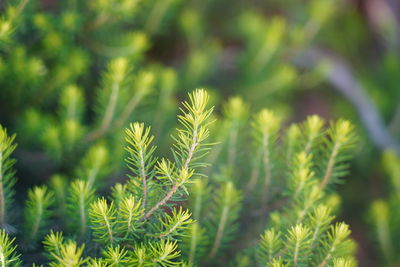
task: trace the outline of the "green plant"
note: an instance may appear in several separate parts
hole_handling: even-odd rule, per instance
[[[221,264],[227,252],[239,253],[234,262],[248,262],[248,266],[254,265],[289,266],[332,266],[353,265],[354,244],[350,239],[348,226],[342,223],[332,224],[335,196],[330,193],[332,187],[344,173],[349,149],[354,143],[352,127],[347,121],[339,121],[331,125],[328,131],[324,131],[322,119],[315,116],[300,125],[291,125],[282,145],[278,140],[281,119],[271,111],[263,110],[252,119],[254,148],[260,152],[261,158],[250,158],[250,166],[259,170],[255,182],[247,179],[236,179],[227,169],[235,170],[235,159],[216,161],[216,165],[225,166],[223,173],[213,172],[207,180],[200,170],[207,170],[207,153],[211,147],[209,139],[212,108],[207,107],[209,96],[205,90],[197,90],[189,95],[189,101],[183,103],[179,120],[181,127],[176,130],[172,150],[173,160],[156,157],[150,128],[141,123],[134,123],[126,130],[127,154],[127,163],[131,173],[124,184],[117,183],[109,196],[100,196],[93,183],[83,180],[72,180],[68,189],[57,184],[64,178],[53,177],[53,190],[43,186],[34,188],[28,192],[23,227],[15,221],[8,222],[9,216],[4,215],[6,221],[16,229],[19,242],[24,253],[40,253],[39,242],[44,236],[44,254],[47,260],[39,260],[51,266],[168,266],[190,264]],[[5,260],[19,262],[20,257],[8,234],[3,231],[3,247]],[[227,116],[220,123],[224,124],[245,118],[231,113],[230,108],[244,106],[238,111],[246,112],[245,104],[237,97],[228,102],[225,112]],[[14,146],[11,139],[1,127],[2,163],[10,161],[10,154]],[[8,162],[0,173],[10,181],[15,179]],[[7,196],[2,203],[9,206],[11,186],[1,186]],[[249,240],[242,247],[232,246],[234,240]],[[266,224],[267,228],[259,241],[257,236]],[[255,209],[246,211],[242,209],[244,204]],[[217,158],[225,159],[223,148]],[[261,184],[259,193],[254,185]],[[241,185],[247,185],[246,190],[240,190]],[[243,142],[229,144],[237,147]],[[321,159],[315,163],[313,156]],[[222,135],[210,135],[217,139]],[[204,206],[211,202],[210,209]],[[54,198],[59,204],[54,206]],[[55,230],[47,232],[49,227]]]
[[[392,151],[386,151],[383,157],[383,164],[390,179],[390,186],[389,197],[386,199],[379,199],[374,201],[371,205],[369,215],[369,220],[373,228],[374,237],[378,245],[382,258],[387,266],[396,266],[399,261],[396,251],[398,251],[398,246],[395,241],[397,236],[399,235],[396,225],[398,225],[400,216],[396,208],[399,202],[400,178],[400,161],[398,156]]]
[[[254,266],[354,266],[354,244],[350,239],[347,224],[335,222],[340,197],[335,194],[336,186],[347,173],[354,141],[353,125],[343,119],[327,124],[319,116],[311,116],[301,123],[287,125],[297,106],[303,107],[302,98],[315,90],[296,92],[303,89],[315,89],[332,71],[331,62],[309,60],[307,54],[319,45],[342,51],[344,44],[337,44],[336,35],[343,32],[333,19],[353,16],[341,7],[348,4],[327,0],[314,0],[304,3],[293,1],[253,1],[251,6],[243,1],[217,1],[185,1],[171,0],[129,1],[100,0],[80,2],[72,0],[58,1],[23,0],[0,3],[0,105],[1,123],[18,136],[18,149],[12,154],[19,160],[16,169],[11,155],[15,148],[15,137],[0,127],[0,222],[4,255],[16,265],[20,262],[62,266],[211,265]],[[192,93],[179,118],[180,128],[176,130],[177,99],[182,99],[187,90],[201,85],[209,88],[210,96],[202,90]],[[396,65],[388,59],[386,69],[395,73]],[[205,107],[206,101],[216,105],[216,113]],[[20,180],[16,185],[15,168]],[[385,99],[392,100],[393,90]]]

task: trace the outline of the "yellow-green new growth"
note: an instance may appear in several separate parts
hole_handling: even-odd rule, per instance
[[[92,227],[94,237],[100,242],[111,244],[115,243],[115,233],[114,233],[116,213],[113,203],[108,204],[106,198],[101,198],[94,202],[90,206],[89,215],[91,223],[91,229]]]
[[[357,266],[356,261],[352,258],[337,258],[333,260],[333,267],[355,267]]]
[[[16,145],[13,143],[16,135],[8,136],[6,129],[0,125],[0,226],[4,227],[7,221],[7,212],[12,200],[14,194],[13,185],[15,184],[16,180],[14,176],[14,171],[12,168],[16,160],[10,158],[11,153],[16,149]]]
[[[63,91],[60,100],[60,104],[62,113],[61,115],[67,120],[71,120],[80,121],[82,117],[83,113],[84,103],[84,99],[81,90],[75,85],[68,85]]]
[[[138,228],[144,223],[141,221],[143,217],[143,211],[140,198],[137,202],[133,196],[128,196],[120,200],[117,213],[119,222],[117,227],[117,231],[124,234],[124,238],[128,238],[128,237],[137,235]]]
[[[16,251],[17,247],[14,243],[15,242],[15,238],[10,238],[4,229],[0,229],[0,267],[17,266],[15,267],[20,266],[21,263],[20,256]]]
[[[306,153],[310,153],[311,149],[318,143],[318,138],[322,135],[323,131],[324,121],[323,119],[316,115],[311,115],[313,116],[308,117],[305,122],[301,125],[303,132],[305,140],[304,147],[305,148],[303,148]]]
[[[110,247],[106,250],[103,253],[104,258],[105,256],[104,262],[106,266],[119,267],[128,266],[128,258],[126,257],[128,253],[129,252],[122,247],[118,245],[119,246],[114,247]]]
[[[180,251],[178,250],[177,241],[172,241],[167,239],[163,239],[159,242],[157,242],[153,244],[149,242],[149,249],[150,251],[153,264],[159,265],[165,267],[174,266],[178,266],[182,263],[181,262],[176,260],[180,255]]]
[[[77,176],[87,181],[90,187],[97,187],[98,182],[102,178],[107,174],[108,170],[108,166],[110,158],[109,152],[105,144],[99,143],[90,147],[86,154],[84,156],[81,162],[77,171]]]
[[[208,126],[210,122],[207,121],[214,108],[207,109],[209,97],[208,93],[202,89],[198,89],[189,95],[189,102],[185,101],[181,110],[183,114],[178,116],[179,121],[181,124],[182,128],[177,129],[177,136],[174,137],[175,143],[172,150],[175,161],[174,165],[167,160],[163,160],[157,164],[157,170],[162,177],[166,177],[173,181],[169,190],[164,197],[160,200],[145,214],[144,218],[147,219],[152,216],[154,212],[167,203],[174,195],[178,190],[182,188],[186,191],[185,185],[195,173],[195,169],[205,164],[195,160],[202,158],[208,151],[208,146],[203,142],[208,138],[209,134]]]
[[[381,250],[387,261],[389,262],[393,261],[393,257],[394,253],[393,248],[393,243],[391,234],[390,221],[391,212],[390,212],[388,203],[382,200],[377,200],[372,203],[370,210],[370,216],[375,228],[377,238],[380,245]]]
[[[393,186],[394,186],[395,192],[399,197],[400,195],[400,160],[399,158],[394,151],[388,151],[384,152],[383,162],[385,169],[387,173],[390,177],[390,180]]]
[[[295,199],[306,189],[315,184],[314,173],[311,169],[312,165],[312,156],[308,155],[304,152],[300,152],[296,157],[294,163],[294,169],[292,172],[291,179],[289,183],[289,188],[293,187],[291,194],[291,198]]]
[[[47,254],[48,255],[46,255],[48,259],[56,259],[57,256],[61,256],[61,247],[64,242],[64,238],[62,233],[58,232],[54,233],[52,229],[49,234],[46,235],[43,242],[42,242]]]
[[[308,257],[309,257],[306,253],[308,247],[310,242],[311,230],[306,226],[301,224],[297,224],[297,225],[291,228],[287,235],[287,239],[289,244],[289,255],[292,257],[287,261],[295,266],[300,266],[306,262]]]
[[[81,180],[76,180],[70,184],[71,192],[67,199],[68,210],[68,214],[71,218],[69,221],[71,225],[73,231],[77,231],[79,233],[79,237],[82,238],[86,234],[89,223],[88,213],[89,213],[88,209],[94,198],[94,190],[89,182]]]
[[[256,115],[252,124],[253,128],[253,133],[256,144],[261,155],[264,172],[264,178],[262,184],[262,194],[261,203],[264,207],[269,196],[268,196],[272,180],[273,180],[274,164],[273,159],[275,151],[275,147],[281,125],[282,119],[272,111],[265,109],[263,109]],[[251,182],[252,186],[256,184],[256,176]]]
[[[172,214],[164,216],[164,218],[160,218],[160,225],[156,227],[158,228],[159,232],[153,235],[157,238],[176,237],[183,234],[183,231],[187,229],[194,222],[191,218],[191,213],[187,210],[183,210],[181,206],[178,210],[173,208]]]
[[[339,181],[337,180],[346,173],[343,169],[345,169],[344,165],[344,161],[348,160],[348,154],[350,150],[354,147],[356,140],[354,131],[354,127],[349,121],[343,120],[339,120],[334,123],[332,123],[328,131],[328,139],[326,140],[328,153],[325,160],[323,167],[323,175],[322,179],[320,183],[320,188],[323,189],[328,185]]]
[[[58,255],[54,255],[55,259],[55,261],[50,263],[50,267],[79,267],[83,265],[89,259],[86,259],[82,258],[83,251],[84,249],[84,245],[80,246],[80,247],[73,241],[70,240],[66,242],[68,243],[62,243],[60,247],[60,254]]]
[[[210,222],[213,226],[212,231],[213,240],[211,249],[209,255],[210,259],[214,258],[224,245],[233,239],[238,229],[237,222],[241,208],[241,203],[242,195],[240,191],[236,188],[232,182],[228,182],[223,184],[219,190],[215,194],[213,201],[212,214],[214,215]]]
[[[266,262],[270,263],[274,260],[275,260],[278,254],[278,253],[282,248],[282,238],[281,233],[277,231],[273,228],[269,229],[267,229],[261,237],[260,243],[259,254],[259,258],[260,262]]]
[[[147,198],[148,191],[147,180],[152,178],[152,173],[151,169],[156,160],[152,155],[156,147],[151,145],[154,137],[150,135],[150,127],[145,128],[144,123],[134,123],[130,125],[130,129],[126,130],[126,140],[129,146],[126,149],[130,155],[130,156],[127,160],[131,167],[130,168],[140,179],[143,185],[143,193],[142,208],[144,212],[146,210]]]
[[[224,114],[224,116],[230,119],[231,120],[237,120],[241,121],[247,117],[249,112],[249,108],[248,104],[244,102],[242,98],[238,96],[234,96],[236,97],[231,97],[225,104],[223,108]]]
[[[48,190],[46,186],[36,186],[28,191],[28,199],[25,206],[25,225],[26,237],[31,243],[42,237],[41,236],[46,229],[48,222],[49,217],[52,215],[52,211],[49,209],[55,200],[53,198],[54,194]]]
[[[348,225],[344,223],[338,223],[331,227],[331,231],[328,234],[327,238],[322,242],[325,252],[322,254],[324,255],[318,266],[320,267],[327,266],[330,264],[333,258],[341,257],[345,256],[350,255],[354,249],[354,245],[348,238],[351,232]]]

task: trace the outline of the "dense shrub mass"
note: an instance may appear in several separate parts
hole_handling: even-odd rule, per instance
[[[7,0],[0,3],[0,266],[7,266],[293,266],[326,266],[347,267],[377,263],[395,266],[399,263],[397,238],[399,222],[397,212],[400,171],[396,136],[399,119],[397,76],[400,66],[396,59],[396,27],[385,6],[378,9],[388,16],[372,17],[375,32],[381,31],[385,48],[371,61],[363,52],[373,46],[361,17],[349,2],[328,0],[286,1],[93,0],[87,1]],[[391,179],[389,195],[372,202],[366,177],[379,172],[374,146],[380,150],[393,149],[384,153],[382,168]],[[339,215],[344,206],[345,217],[355,222],[355,235]],[[338,193],[338,185],[346,181],[351,168],[353,180]],[[370,233],[360,233],[359,224],[368,222]],[[371,62],[379,65],[378,70],[363,67]],[[364,250],[377,252],[371,261]],[[356,144],[362,152],[353,160]],[[353,70],[344,58],[360,67]],[[385,86],[385,94],[380,94],[381,84]],[[384,125],[391,119],[390,129]],[[358,245],[361,250],[356,261]]]
[[[2,179],[0,195],[3,204],[0,215],[3,228],[20,236],[22,251],[40,253],[42,242],[43,248],[42,256],[37,255],[38,261],[47,263],[51,266],[162,266],[205,264],[223,265],[228,260],[224,255],[237,255],[231,263],[246,266],[260,265],[283,266],[333,265],[338,266],[353,265],[354,242],[349,239],[350,231],[345,223],[332,223],[336,196],[328,190],[346,173],[348,153],[354,143],[353,126],[347,121],[340,120],[331,124],[328,130],[324,130],[324,121],[317,116],[309,117],[304,123],[291,125],[284,136],[280,138],[281,118],[264,108],[251,119],[252,135],[247,135],[242,128],[249,124],[246,107],[240,98],[233,98],[227,104],[224,116],[215,134],[210,137],[211,117],[213,109],[208,107],[209,96],[205,90],[197,90],[189,95],[189,101],[184,101],[179,118],[180,126],[173,135],[172,158],[157,158],[150,127],[138,122],[132,123],[125,133],[128,173],[127,181],[113,185],[109,194],[98,195],[97,171],[105,167],[102,161],[94,160],[87,167],[84,160],[80,167],[81,178],[68,181],[66,177],[54,176],[48,185],[36,186],[29,190],[25,205],[22,224],[13,221],[9,215],[13,203],[15,179],[11,154],[15,148],[14,136],[8,136],[5,129],[0,128]],[[16,249],[15,240],[3,229],[0,245],[4,251],[5,263],[20,265],[20,256]],[[220,148],[214,148],[209,139],[214,137]],[[239,247],[233,245],[235,240],[243,242]],[[260,239],[257,235],[267,226]],[[248,141],[254,144],[246,151]],[[209,170],[209,179],[203,174]],[[243,154],[246,158],[239,158],[237,154]],[[93,155],[99,156],[102,152]]]

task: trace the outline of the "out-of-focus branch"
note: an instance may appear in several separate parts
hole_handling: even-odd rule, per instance
[[[365,88],[360,83],[354,75],[349,65],[342,59],[337,56],[332,55],[317,49],[311,49],[303,54],[303,55],[298,62],[302,67],[310,67],[320,63],[321,62],[328,62],[331,67],[327,77],[328,82],[354,106],[358,112],[361,120],[374,144],[381,149],[393,149],[400,155],[400,145],[393,137],[384,123],[376,107],[367,94]]]

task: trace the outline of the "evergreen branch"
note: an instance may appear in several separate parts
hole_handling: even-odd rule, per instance
[[[67,202],[66,204],[67,195],[66,197],[67,192],[68,184],[65,177],[56,174],[51,177],[50,183],[50,187],[51,189],[54,193],[57,210],[58,210],[57,215],[59,218],[63,218],[66,214],[67,208]]]
[[[282,258],[280,257],[276,259],[275,258],[273,259],[270,265],[272,267],[287,267],[291,265],[289,265],[284,263]]]
[[[108,265],[102,260],[104,259],[97,259],[93,258],[89,260],[87,264],[87,267],[108,267]]]
[[[347,239],[350,235],[350,231],[348,225],[341,223],[337,223],[332,229],[327,238],[322,244],[325,250],[324,256],[320,262],[318,266],[320,267],[327,266],[331,261],[335,257],[345,256],[341,254],[347,254],[351,251],[350,244]]]
[[[296,224],[300,224],[304,219],[317,202],[317,201],[321,199],[323,195],[322,191],[320,190],[318,186],[315,185],[303,192],[303,196],[300,199],[296,200],[294,205],[296,212],[295,211],[296,219]]]
[[[174,184],[170,190],[164,198],[155,204],[144,216],[145,219],[147,219],[152,216],[155,211],[160,207],[166,204],[169,200],[175,193],[177,190],[179,186],[178,184]]]
[[[175,261],[180,255],[181,252],[178,250],[177,243],[176,241],[171,241],[167,239],[161,239],[161,241],[154,243],[149,243],[149,245],[152,261],[153,263],[164,267],[175,266],[179,266],[181,262],[179,261]]]
[[[16,251],[17,247],[14,243],[15,242],[15,238],[10,238],[4,229],[0,229],[0,261],[1,267],[16,266],[20,266],[21,263],[20,256]]]
[[[69,85],[64,89],[60,98],[60,111],[61,109],[60,115],[63,119],[67,120],[71,120],[80,121],[82,117],[83,112],[84,104],[83,96],[81,90],[75,85]]]
[[[312,159],[311,155],[307,155],[305,152],[301,152],[294,157],[293,165],[294,165],[290,178],[288,187],[289,191],[288,195],[289,194],[293,200],[297,200],[299,197],[303,197],[308,190],[315,184],[315,180],[314,173],[311,169]]]
[[[121,267],[128,266],[128,256],[127,258],[128,251],[118,245],[119,246],[114,247],[110,247],[106,250],[103,253],[104,258],[105,256],[104,263],[108,266],[117,267]]]
[[[130,196],[130,193],[127,193],[127,189],[128,185],[126,184],[116,183],[111,189],[111,198],[118,207],[124,198],[125,199],[126,197]]]
[[[224,206],[220,219],[220,221],[218,225],[217,234],[214,241],[210,254],[210,257],[213,258],[216,254],[220,246],[223,235],[228,217],[229,210],[229,206]]]
[[[151,254],[147,248],[143,245],[138,246],[136,245],[132,253],[132,259],[130,260],[130,264],[132,264],[132,266],[142,267],[154,265],[152,261],[148,258],[150,258]]]
[[[246,186],[245,191],[245,195],[249,195],[247,194],[252,191],[257,184],[258,182],[260,172],[260,168],[259,166],[261,161],[262,155],[262,149],[258,149],[258,150],[255,154],[251,170],[250,178]]]
[[[322,136],[323,132],[324,120],[318,116],[317,115],[313,115],[308,117],[301,127],[303,129],[305,141],[304,139],[304,152],[308,154],[312,151],[313,147],[315,147],[318,143],[319,138]]]
[[[206,205],[207,201],[209,201],[211,188],[210,187],[205,179],[198,179],[194,180],[190,187],[189,200],[190,205],[190,209],[193,213],[193,218],[197,221],[199,222],[204,216],[203,212]]]
[[[177,166],[180,168],[174,176],[176,180],[166,195],[158,202],[145,214],[144,218],[147,219],[160,207],[166,204],[181,186],[188,181],[193,174],[195,170],[190,168],[190,164],[196,152],[200,151],[199,147],[205,139],[210,135],[207,127],[208,123],[206,121],[210,115],[213,109],[206,109],[209,97],[205,90],[199,89],[189,95],[190,102],[182,102],[185,110],[181,109],[183,114],[178,117],[183,129],[178,129],[178,135],[175,139],[177,143],[175,146],[176,150],[173,151]],[[158,164],[158,169],[166,175],[171,172],[161,164]]]
[[[89,183],[85,181],[81,180],[77,180],[72,182],[70,187],[71,189],[70,195],[68,198],[68,213],[71,219],[70,222],[73,228],[78,228],[79,236],[82,237],[84,236],[87,230],[88,222],[88,212],[89,206],[92,202],[94,198],[94,191]]]
[[[110,100],[104,115],[102,122],[100,126],[96,131],[89,134],[88,136],[88,140],[94,140],[98,138],[104,134],[107,130],[111,123],[116,106],[119,92],[121,86],[117,83],[113,83],[111,89],[112,89],[110,97]]]
[[[145,72],[141,74],[136,82],[138,84],[139,88],[138,90],[129,101],[125,108],[117,120],[114,124],[115,128],[121,128],[131,115],[140,102],[146,95],[150,93],[151,89],[151,88],[154,84],[155,80],[155,75],[151,72]]]
[[[64,242],[64,238],[62,232],[58,232],[54,233],[51,229],[50,234],[46,235],[46,236],[43,242],[44,248],[47,254],[48,259],[53,260],[61,256],[61,249],[62,245]]]
[[[349,259],[345,258],[335,258],[333,261],[333,267],[356,267],[357,265],[354,259],[352,258]]]
[[[173,209],[171,216],[168,215],[163,218],[164,219],[160,218],[160,223],[162,224],[156,228],[163,231],[159,232],[159,231],[156,232],[158,233],[150,235],[158,238],[164,238],[168,236],[174,236],[181,235],[184,230],[188,229],[189,225],[193,223],[193,221],[191,218],[190,220],[191,214],[188,210],[184,210],[180,206],[179,210]]]
[[[135,201],[135,198],[133,196],[129,196],[122,199],[119,204],[117,213],[118,221],[117,232],[125,233],[124,238],[128,238],[129,234],[137,235],[139,228],[142,224],[141,220],[143,216],[143,211],[141,207],[141,201]]]
[[[253,128],[253,133],[256,144],[257,147],[261,147],[262,151],[262,158],[264,170],[264,179],[262,189],[261,202],[263,206],[265,205],[267,200],[272,178],[273,166],[272,155],[279,130],[280,129],[281,119],[272,112],[263,108],[256,116],[252,124]]]
[[[16,146],[14,143],[15,135],[9,137],[5,128],[0,125],[0,226],[4,227],[6,223],[7,210],[9,206],[11,201],[14,194],[14,190],[12,188],[15,183],[14,172],[12,168],[15,162],[11,157],[10,159],[10,154],[15,150]]]
[[[291,228],[286,237],[287,239],[289,251],[287,260],[290,265],[297,266],[304,266],[308,259],[309,255],[306,254],[307,250],[309,246],[309,239],[311,235],[310,229],[306,226],[301,224],[297,224],[297,225]]]
[[[151,145],[154,137],[149,135],[150,133],[150,127],[145,128],[143,123],[134,123],[130,125],[130,129],[126,130],[126,140],[130,146],[125,149],[131,154],[127,161],[132,167],[129,168],[140,177],[143,184],[143,190],[142,209],[145,213],[146,207],[148,190],[147,179],[151,179],[153,175],[152,171],[149,170],[154,164],[156,160],[152,155],[156,147]]]
[[[299,150],[299,141],[301,138],[302,133],[300,128],[298,124],[293,124],[289,126],[289,127],[286,131],[286,144],[285,142],[286,148],[286,161],[287,165],[291,164],[293,158]]]
[[[199,223],[195,222],[188,227],[184,236],[183,234],[182,245],[182,251],[186,256],[189,262],[195,263],[201,259],[205,255],[207,246],[208,248],[208,238],[206,234],[206,229],[202,228]]]
[[[96,186],[96,181],[105,176],[108,172],[109,153],[107,147],[102,143],[91,146],[83,158],[77,171],[77,176],[87,181],[88,186],[92,188]]]
[[[237,190],[231,182],[228,182],[223,185],[215,195],[214,204],[215,207],[212,213],[211,223],[215,232],[215,236],[209,255],[210,260],[215,257],[217,253],[221,248],[223,246],[232,239],[237,229],[235,223],[238,218],[241,207],[240,202],[242,197],[240,191]]]
[[[100,125],[97,129],[93,131],[88,134],[86,139],[90,141],[97,139],[105,134],[109,129],[114,118],[117,107],[119,97],[122,83],[126,77],[128,70],[128,61],[123,58],[118,58],[110,62],[106,76],[105,86],[108,86],[106,82],[110,82],[110,89],[109,96],[107,96],[108,101],[105,107],[105,109]],[[105,88],[106,91],[109,88]]]
[[[393,262],[394,251],[394,247],[390,230],[390,217],[389,204],[382,200],[377,200],[372,203],[370,212],[372,220],[373,221],[378,241],[382,252],[384,256],[389,263]]]
[[[325,172],[322,179],[320,183],[320,188],[323,189],[330,183],[334,182],[339,178],[345,174],[340,170],[344,168],[340,165],[344,159],[347,159],[347,155],[348,151],[354,146],[355,142],[354,132],[352,124],[348,121],[340,120],[331,126],[329,133],[329,137],[331,141],[328,141],[328,146],[331,150],[330,154],[328,158],[327,163],[324,167]]]
[[[111,244],[115,242],[114,230],[115,224],[115,216],[116,212],[114,208],[113,203],[108,204],[105,198],[101,198],[94,202],[90,206],[89,215],[91,222],[91,227],[93,231],[93,235],[95,236],[96,240],[102,242],[107,243],[111,243]]]
[[[25,228],[27,232],[27,236],[30,241],[34,241],[40,236],[42,231],[45,227],[48,222],[48,220],[52,213],[49,209],[53,202],[53,193],[48,191],[47,186],[43,186],[39,187],[37,186],[32,189],[28,191],[28,199],[25,206],[25,221],[26,223]]]
[[[82,258],[83,251],[84,249],[84,245],[78,247],[76,243],[70,240],[65,243],[61,244],[60,251],[60,255],[54,255],[55,261],[51,262],[48,266],[55,267],[79,267],[86,263],[89,260],[87,259]]]
[[[264,234],[261,237],[260,245],[258,254],[260,261],[261,262],[262,262],[266,265],[273,262],[273,260],[275,260],[278,253],[282,248],[282,243],[281,236],[280,232],[278,232],[273,228],[266,230]]]
[[[312,226],[313,231],[312,235],[310,239],[310,249],[313,249],[318,243],[321,237],[329,227],[329,225],[333,219],[334,217],[330,215],[330,210],[327,206],[323,205],[319,205],[314,211],[312,215],[310,217],[310,222]]]

